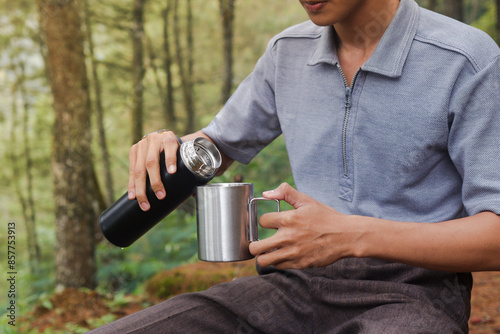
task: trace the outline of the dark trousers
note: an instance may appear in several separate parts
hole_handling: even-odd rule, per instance
[[[470,293],[472,278],[470,274],[461,274],[437,272],[374,259],[344,259],[330,266],[316,269],[275,271],[262,275],[242,278],[231,282],[217,285],[205,291],[180,295],[154,306],[121,319],[90,332],[94,334],[101,333],[299,333],[371,333],[406,333],[467,333],[470,310]]]

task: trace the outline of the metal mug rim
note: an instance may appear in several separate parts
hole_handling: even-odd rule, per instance
[[[243,183],[231,182],[229,183],[212,183],[200,186],[197,187],[200,188],[218,188],[233,187],[237,187],[253,185],[253,183]]]

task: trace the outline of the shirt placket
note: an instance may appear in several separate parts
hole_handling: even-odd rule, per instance
[[[339,197],[348,201],[353,201],[353,196],[354,184],[353,165],[352,142],[353,130],[349,131],[350,129],[349,125],[351,120],[353,111],[352,106],[353,90],[355,86],[356,80],[360,72],[359,68],[353,76],[350,86],[343,71],[339,64],[336,65],[343,79],[345,91],[345,112],[342,127],[341,139],[342,157],[342,173],[340,173],[339,188],[340,190]]]

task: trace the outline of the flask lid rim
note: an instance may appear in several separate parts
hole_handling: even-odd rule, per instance
[[[180,147],[180,155],[186,167],[193,173],[203,178],[212,178],[220,167],[222,162],[222,158],[220,153],[216,146],[209,140],[202,137],[198,137],[193,140],[182,143]]]

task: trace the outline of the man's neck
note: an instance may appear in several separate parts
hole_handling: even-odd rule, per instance
[[[336,38],[337,52],[340,65],[342,69],[348,85],[351,85],[356,72],[372,55],[383,35],[396,13],[399,4],[399,0],[390,0],[386,1],[374,0],[365,0],[354,14],[335,24]]]
[[[366,50],[362,53],[372,53],[395,15],[399,5],[399,0],[390,0],[386,1],[374,0],[365,0],[353,14],[345,18],[340,22],[333,24],[338,37],[337,46],[341,49],[350,50],[357,49],[358,54],[361,50]]]

